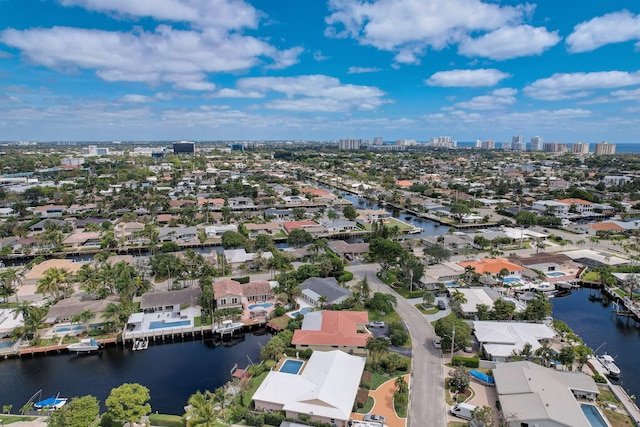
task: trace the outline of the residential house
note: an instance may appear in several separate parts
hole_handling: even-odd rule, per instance
[[[571,258],[564,254],[540,252],[529,256],[515,256],[507,258],[512,262],[523,266],[531,270],[539,271],[543,273],[547,276],[547,280],[551,282],[558,281],[563,281],[575,279],[577,274],[581,271],[581,266],[574,262]]]
[[[435,288],[439,282],[445,284],[457,282],[460,277],[464,275],[465,271],[464,267],[452,262],[442,262],[442,263],[426,267],[421,281],[427,288]]]
[[[141,238],[140,233],[145,229],[145,224],[138,222],[119,222],[114,225],[114,238],[119,241],[124,240],[128,242],[143,243],[147,243],[149,238]]]
[[[297,221],[283,222],[283,226],[286,233],[288,234],[293,230],[298,228],[307,229],[311,227],[317,227],[319,224],[314,221],[308,220],[304,220],[306,221]]]
[[[522,266],[513,263],[504,258],[484,258],[480,260],[468,261],[463,261],[456,263],[465,269],[468,265],[473,268],[475,272],[481,275],[491,275],[496,276],[500,274],[500,272],[506,269],[508,273],[507,277],[520,277],[522,273],[527,269]]]
[[[268,219],[273,218],[274,221],[280,221],[278,222],[286,221],[290,221],[295,218],[292,209],[288,208],[284,209],[273,208],[269,208],[264,211],[264,217]]]
[[[63,220],[53,219],[44,219],[30,226],[29,229],[33,232],[40,232],[45,231],[47,227],[56,226],[62,228],[66,226],[69,222]]]
[[[68,248],[73,248],[78,249],[84,247],[100,247],[101,243],[101,236],[99,232],[79,232],[72,234],[62,241],[62,246]]]
[[[238,226],[235,224],[220,224],[222,225],[206,226],[205,231],[207,238],[211,238],[220,237],[227,231],[238,232]]]
[[[297,195],[299,196],[282,196],[281,198],[284,202],[287,205],[307,204],[309,201],[306,197],[301,196]]]
[[[173,242],[182,241],[184,242],[191,241],[197,238],[198,232],[197,228],[194,225],[189,227],[163,227],[159,228],[159,232],[158,239],[161,242]]]
[[[352,295],[352,291],[339,285],[334,277],[321,278],[317,277],[311,277],[300,284],[301,292],[302,290],[301,298],[308,303],[317,306],[322,306],[320,300],[323,296],[325,300],[324,304],[328,304],[328,305],[341,303],[347,298]]]
[[[503,414],[508,415],[508,427],[530,426],[549,427],[568,426],[566,427],[589,427],[593,425],[587,418],[581,407],[585,400],[594,401],[599,393],[599,388],[591,376],[580,372],[559,371],[526,361],[498,364],[493,370],[497,395]]]
[[[336,233],[353,231],[358,229],[358,226],[356,222],[347,220],[339,219],[335,219],[337,220],[327,221],[321,222],[321,225],[328,231],[332,233]]]
[[[270,223],[263,224],[245,223],[244,226],[247,231],[250,238],[254,238],[260,235],[267,235],[274,236],[279,233],[282,229],[281,225],[277,223],[269,222]]]
[[[530,344],[532,352],[542,347],[542,343],[547,343],[556,336],[556,332],[544,323],[538,323],[502,322],[492,321],[473,321],[472,326],[473,332],[480,345],[480,349],[488,359],[497,362],[508,362],[514,353],[518,353],[524,348],[525,344]]]
[[[228,202],[228,206],[233,209],[254,208],[255,208],[255,205],[252,198],[246,197],[241,197],[243,196],[239,197],[229,198],[227,202]]]
[[[592,216],[594,212],[593,209],[593,202],[587,201],[582,199],[574,198],[569,198],[565,199],[559,199],[555,201],[563,203],[569,206],[569,211],[574,210],[579,214],[583,216]]]
[[[184,307],[199,307],[199,298],[202,292],[199,287],[190,287],[179,290],[167,291],[159,291],[147,292],[142,295],[140,301],[140,309],[144,312],[148,313],[159,312],[178,312]]]
[[[269,372],[264,380],[253,395],[256,410],[263,411],[283,410],[286,416],[295,419],[303,415],[308,416],[311,421],[318,421],[331,424],[336,427],[348,427],[355,399],[366,360],[362,357],[350,355],[341,351],[336,350],[328,352],[314,352],[311,357],[306,363],[303,370],[297,375],[273,370]]]
[[[66,209],[66,206],[60,205],[47,205],[43,206],[38,206],[34,208],[33,212],[35,216],[39,216],[43,218],[54,218],[61,217]]]
[[[46,324],[65,323],[72,322],[72,319],[85,311],[90,312],[95,316],[88,321],[88,328],[96,328],[112,320],[105,314],[107,306],[111,303],[119,304],[117,296],[111,296],[101,300],[95,300],[83,301],[79,298],[75,297],[66,298],[59,301],[50,307],[45,320]]]
[[[0,339],[10,337],[15,329],[24,325],[24,319],[22,313],[14,313],[13,309],[5,308],[0,308]]]
[[[266,301],[274,299],[274,294],[268,281],[255,281],[243,284],[230,279],[224,279],[213,284],[214,295],[216,300],[216,306],[218,309],[223,308],[241,308],[251,302],[257,302]]]
[[[532,206],[532,210],[536,211],[540,215],[551,215],[557,217],[567,217],[569,213],[570,205],[559,201],[553,200],[542,200],[533,202]]]
[[[46,271],[51,268],[66,269],[71,275],[75,275],[86,262],[77,262],[67,259],[51,259],[43,261],[43,262],[33,266],[24,276],[24,285],[33,285],[37,284],[39,280],[43,278]]]
[[[316,351],[325,351],[340,350],[350,354],[366,355],[366,342],[374,336],[366,327],[369,322],[368,312],[364,311],[333,311],[324,310],[311,312],[305,315],[301,329],[294,331],[292,343],[298,350],[304,350],[310,348]]]
[[[369,243],[349,243],[345,241],[341,240],[330,240],[327,244],[328,248],[333,252],[339,256],[344,257],[358,257],[363,256],[369,252]]]

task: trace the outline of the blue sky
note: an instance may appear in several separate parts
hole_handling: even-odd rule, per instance
[[[510,140],[513,135],[542,136],[545,141],[574,142],[640,142],[640,3],[636,0],[598,1],[570,0],[524,3],[508,1],[445,0],[0,0],[0,140],[314,140],[326,140],[350,137],[423,140],[446,135],[463,142],[478,139]]]

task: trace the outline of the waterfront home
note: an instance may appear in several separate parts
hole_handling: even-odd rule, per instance
[[[237,281],[229,279],[224,279],[213,284],[213,289],[216,302],[216,308],[240,308],[252,302],[262,302],[274,299],[274,293],[268,281],[253,281],[248,283],[242,284]]]
[[[33,232],[42,232],[48,227],[56,226],[62,228],[66,226],[71,223],[64,220],[54,219],[44,219],[30,226],[29,229]]]
[[[301,329],[294,331],[292,343],[298,350],[304,350],[310,348],[316,351],[330,351],[338,349],[350,354],[366,355],[366,343],[374,335],[366,328],[369,322],[368,311],[333,311],[323,310],[311,312],[305,315]]]
[[[310,277],[300,284],[301,294],[300,298],[306,302],[314,306],[322,306],[320,300],[323,296],[325,300],[324,304],[328,305],[341,303],[350,296],[352,295],[352,291],[339,285],[334,277],[321,278],[317,277]]]
[[[267,235],[274,236],[279,233],[282,229],[281,224],[270,222],[265,224],[245,223],[243,225],[247,231],[250,238],[254,238],[260,235]]]
[[[291,221],[295,219],[292,208],[277,209],[279,208],[269,208],[264,211],[264,217],[268,219],[272,219],[272,220],[281,222],[286,221]]]
[[[532,205],[532,209],[540,215],[551,215],[557,217],[567,217],[569,213],[570,205],[556,200],[541,200],[535,201]]]
[[[526,268],[511,262],[504,258],[484,258],[480,260],[468,261],[463,261],[456,263],[465,269],[468,266],[472,267],[475,272],[481,275],[487,274],[495,276],[500,275],[503,270],[509,271],[507,277],[519,278]]]
[[[297,374],[271,370],[252,397],[257,411],[273,411],[280,410],[285,411],[287,417],[296,419],[303,415],[308,416],[311,421],[318,421],[331,424],[337,427],[347,427],[366,361],[363,357],[353,356],[338,350],[327,352],[314,352],[311,357]]]
[[[586,411],[592,411],[599,412],[596,406],[589,405],[584,401],[594,401],[599,393],[597,385],[591,377],[581,372],[558,371],[525,361],[497,364],[493,371],[497,395],[502,412],[507,417],[509,427],[520,427],[524,425],[547,427],[565,426],[578,427],[593,427],[585,415]]]
[[[358,257],[363,256],[369,252],[369,243],[349,243],[345,241],[341,240],[330,240],[327,244],[328,248],[337,255],[341,257]]]
[[[607,265],[614,266],[630,264],[630,260],[623,258],[619,255],[614,255],[613,253],[609,253],[587,249],[579,249],[581,250],[576,250],[561,252],[563,254],[571,258],[574,262],[591,267],[599,267]]]
[[[577,274],[581,271],[581,266],[574,262],[571,258],[566,255],[558,253],[553,253],[541,252],[536,254],[532,254],[528,256],[512,256],[508,258],[510,261],[532,270],[540,271],[547,276],[545,280],[550,282],[559,281],[563,281],[575,279]]]
[[[229,207],[233,209],[254,208],[256,207],[254,203],[252,198],[240,196],[241,197],[237,197],[229,198],[227,201]]]
[[[306,230],[312,227],[317,227],[319,224],[314,221],[310,220],[306,220],[302,221],[295,221],[283,222],[283,226],[286,233],[289,234],[292,230],[300,228]]]
[[[392,214],[384,210],[368,210],[358,210],[358,216],[355,220],[361,223],[370,223],[391,218]]]
[[[194,225],[189,227],[163,227],[159,228],[158,240],[161,242],[177,242],[181,241],[184,242],[191,241],[197,238],[198,232],[197,228]]]
[[[592,216],[594,212],[593,211],[593,202],[587,201],[582,199],[574,198],[569,198],[565,199],[556,199],[557,202],[563,203],[569,205],[569,212],[573,211],[576,212],[582,216]]]
[[[145,224],[138,222],[123,222],[121,221],[114,225],[114,238],[119,241],[123,239],[128,242],[143,243],[148,242],[148,238],[144,238],[139,234],[145,229]]]
[[[226,231],[238,232],[238,226],[235,224],[220,224],[222,225],[206,226],[205,231],[207,238],[212,238],[221,237]]]
[[[332,233],[336,233],[353,231],[358,229],[358,226],[356,222],[342,219],[335,219],[337,220],[324,221],[320,224],[328,231]]]
[[[18,312],[14,313],[12,309],[4,308],[0,308],[0,338],[5,338],[10,337],[15,329],[24,325],[24,319],[22,313]]]
[[[523,349],[525,344],[530,344],[532,352],[543,346],[541,343],[547,343],[557,335],[555,331],[547,325],[540,323],[507,322],[489,321],[474,321],[472,324],[473,333],[480,345],[480,351],[483,352],[487,359],[497,362],[507,362],[515,352],[519,352]]]
[[[180,290],[170,291],[156,291],[144,293],[140,298],[140,309],[145,312],[152,312],[164,311],[179,312],[184,307],[199,307],[199,298],[202,292],[199,287],[189,287]]]
[[[79,232],[69,235],[62,243],[63,247],[68,248],[78,249],[84,247],[88,247],[99,248],[101,244],[101,236],[99,232]]]
[[[51,268],[66,269],[71,275],[75,275],[86,262],[77,262],[67,259],[50,259],[44,261],[39,264],[32,266],[30,270],[24,275],[24,285],[36,285],[39,280],[43,278],[46,271]]]
[[[39,216],[43,218],[54,218],[61,217],[67,206],[59,205],[46,205],[44,206],[38,206],[33,209],[33,213],[35,216]]]
[[[111,303],[119,304],[119,298],[116,296],[110,296],[105,299],[99,300],[92,300],[84,301],[76,297],[71,297],[60,300],[50,307],[46,316],[45,323],[50,324],[65,323],[72,322],[74,317],[79,315],[84,312],[87,311],[93,314],[93,318],[88,321],[89,328],[97,328],[109,321],[108,317],[105,313],[107,306]]]

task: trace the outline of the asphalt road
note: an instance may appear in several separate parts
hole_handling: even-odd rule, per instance
[[[440,349],[433,348],[432,341],[436,336],[432,327],[421,313],[409,302],[383,283],[375,276],[379,268],[378,264],[368,264],[348,267],[347,270],[353,272],[355,279],[360,280],[366,275],[372,291],[395,295],[398,301],[397,311],[405,322],[411,336],[413,357],[410,387],[410,402],[408,416],[408,427],[423,427],[427,425],[431,427],[446,427],[446,406],[444,402],[444,373]]]

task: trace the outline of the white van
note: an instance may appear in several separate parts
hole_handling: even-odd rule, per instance
[[[464,403],[459,403],[450,408],[450,413],[455,416],[464,419],[470,420],[472,412],[476,409],[475,405]]]

